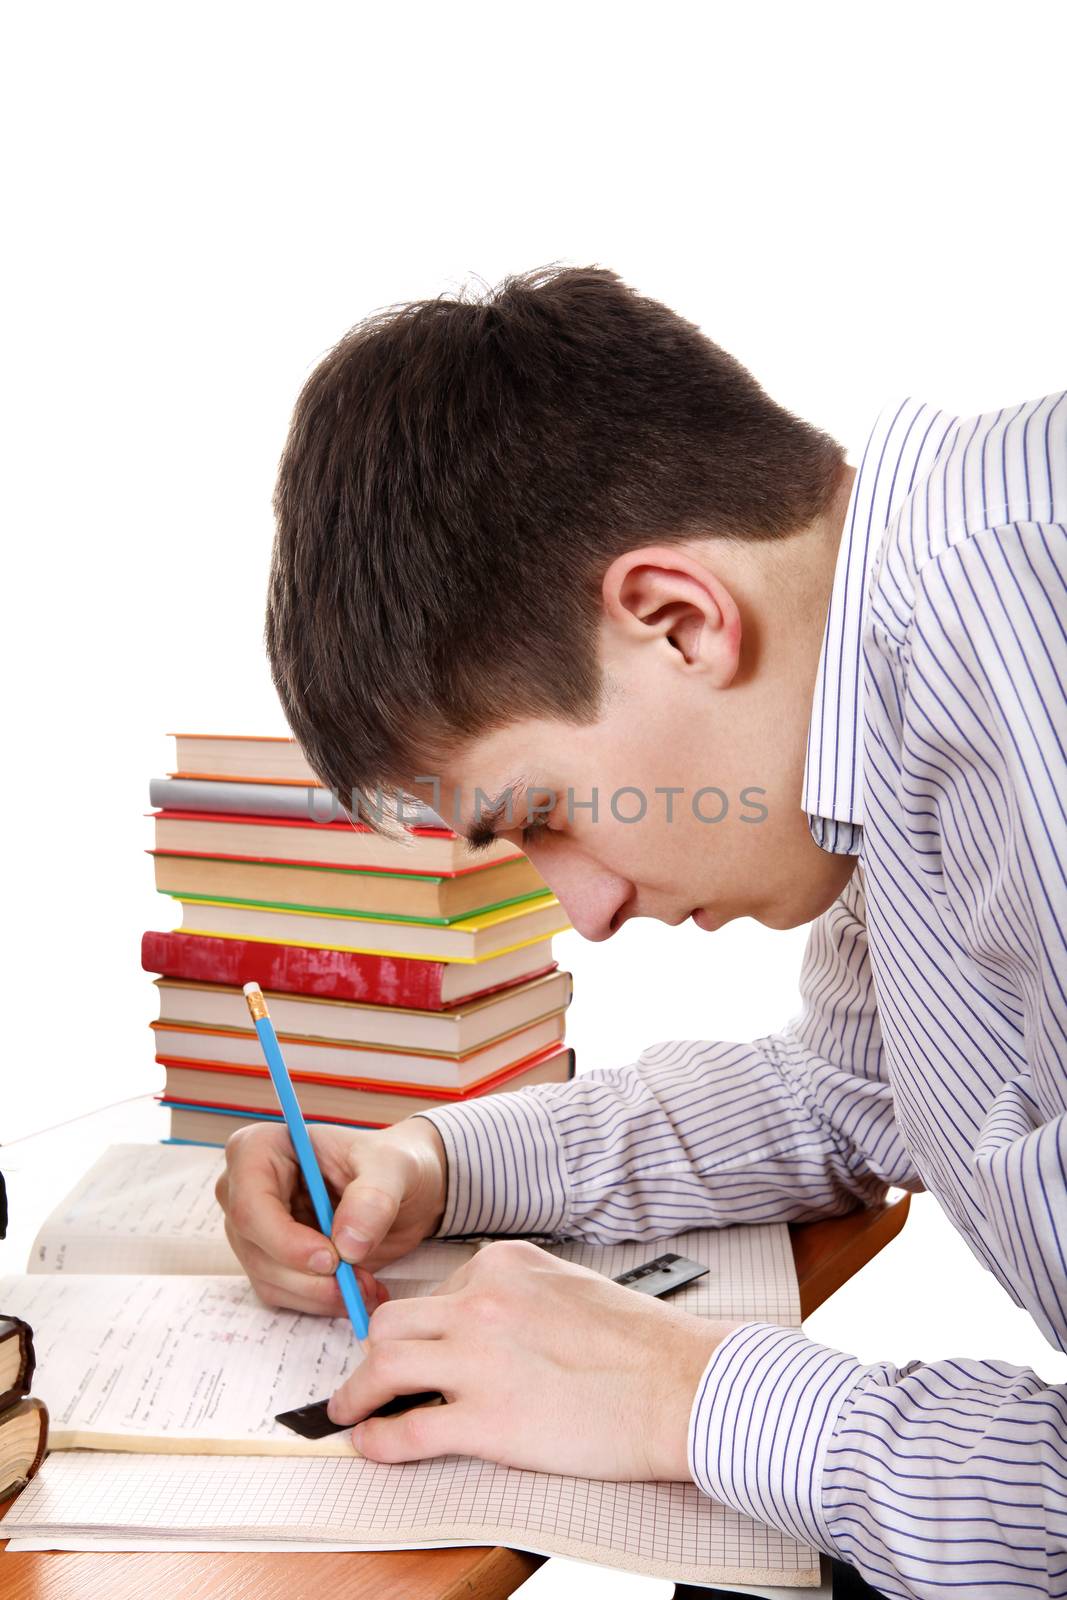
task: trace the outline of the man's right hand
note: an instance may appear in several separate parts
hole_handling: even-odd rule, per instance
[[[385,1130],[352,1131],[315,1123],[308,1128],[335,1211],[332,1240],[319,1233],[287,1129],[278,1123],[255,1124],[238,1130],[226,1144],[226,1167],[216,1186],[216,1196],[224,1212],[227,1237],[260,1298],[269,1305],[332,1316],[345,1314],[335,1275],[339,1256],[355,1265],[369,1313],[388,1295],[371,1274],[373,1269],[410,1251],[439,1227],[444,1212],[447,1176],[444,1146],[432,1122],[413,1116]]]

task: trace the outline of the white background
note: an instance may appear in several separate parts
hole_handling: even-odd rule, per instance
[[[168,729],[282,732],[260,641],[273,475],[293,400],[310,367],[345,329],[374,308],[556,260],[607,265],[691,318],[745,362],[777,398],[857,449],[884,399],[910,392],[964,413],[1009,404],[1066,384],[1060,41],[1053,6],[618,4],[220,4],[25,7],[8,12],[3,133],[7,159],[3,514],[5,533],[4,1031],[1,1136],[9,1138],[157,1084],[146,1026],[155,996],[137,961],[141,929],[173,925],[150,880],[147,780],[169,766]],[[633,922],[609,945],[558,942],[577,983],[569,1033],[584,1068],[619,1063],[662,1036],[751,1037],[793,1012],[802,937],[739,923],[713,936]],[[902,1242],[811,1327],[869,1358],[973,1354],[1035,1362],[1050,1377],[1058,1361],[923,1199]]]

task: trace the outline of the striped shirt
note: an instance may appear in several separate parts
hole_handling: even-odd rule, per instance
[[[883,1197],[889,1185],[933,1191],[976,1255],[1059,1350],[1067,1344],[1067,393],[962,420],[911,399],[882,413],[857,471],[839,553],[813,704],[802,802],[820,846],[859,858],[848,888],[812,928],[802,970],[802,1013],[780,1033],[747,1044],[676,1041],[650,1046],[633,1065],[432,1112],[450,1159],[445,1231],[568,1234],[608,1241],[671,1234],[683,1228],[828,1216]],[[886,1596],[1067,1596],[1067,1388],[996,1359],[867,1365],[791,1331],[757,1321],[734,1330],[712,1355],[691,1408],[691,1475],[707,1493],[849,1562]]]

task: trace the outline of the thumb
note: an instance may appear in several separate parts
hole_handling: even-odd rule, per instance
[[[332,1238],[341,1258],[353,1264],[364,1260],[386,1237],[395,1220],[407,1187],[407,1165],[399,1152],[388,1147],[376,1148],[373,1133],[354,1152],[357,1174],[344,1190],[335,1212]]]

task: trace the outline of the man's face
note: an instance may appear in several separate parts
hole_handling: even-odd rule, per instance
[[[628,918],[646,915],[676,926],[690,917],[708,932],[737,917],[750,916],[775,929],[795,926],[820,913],[836,898],[854,865],[850,859],[827,856],[813,844],[799,803],[807,720],[766,690],[756,675],[736,681],[723,693],[702,676],[681,672],[669,639],[654,649],[616,651],[607,666],[607,689],[598,719],[587,727],[553,720],[527,719],[486,734],[466,746],[441,773],[440,807],[448,823],[467,835],[487,832],[491,801],[513,789],[514,802],[491,830],[522,847],[560,900],[577,930],[592,941],[609,938]],[[435,803],[429,786],[419,786],[420,796]]]

